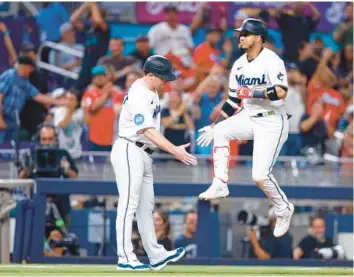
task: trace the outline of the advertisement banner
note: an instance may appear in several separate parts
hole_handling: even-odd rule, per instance
[[[284,4],[284,2],[262,2],[247,1],[243,2],[213,2],[209,3],[210,7],[211,21],[212,24],[219,24],[220,7],[224,7],[226,9],[228,18],[228,23],[230,27],[234,25],[234,17],[236,12],[241,9],[247,12],[251,17],[257,16],[260,11],[264,10],[268,10],[272,16],[277,7]],[[321,18],[316,31],[325,32],[332,32],[337,25],[344,19],[344,8],[346,4],[345,2],[313,2],[321,14]],[[136,11],[137,23],[148,24],[153,24],[164,21],[164,8],[169,5],[171,5],[171,2],[138,2],[136,5]],[[198,11],[202,2],[173,2],[179,12],[179,19],[180,23],[189,24],[192,22],[193,17]],[[272,28],[278,29],[277,22],[270,16],[269,25]],[[305,6],[304,15],[311,15],[311,10],[309,6]],[[285,11],[291,9],[291,3],[284,7]]]
[[[315,7],[320,11],[321,17],[320,21],[317,27],[316,31],[328,32],[332,32],[337,25],[343,20],[344,16],[344,8],[346,4],[345,2],[314,2]],[[229,3],[228,10],[228,22],[229,26],[232,26],[234,21],[234,16],[238,10],[242,9],[246,12],[251,16],[256,16],[260,11],[264,10],[268,10],[272,14],[278,6],[285,4],[282,2],[249,2],[235,2]],[[270,17],[269,26],[276,29],[278,28],[277,24],[274,18]],[[311,15],[311,10],[309,6],[305,6],[304,11],[304,15]],[[291,4],[284,6],[284,10],[287,10],[291,9]]]
[[[197,13],[201,6],[202,2],[146,2],[137,2],[136,5],[136,15],[137,23],[148,24],[152,24],[164,21],[164,8],[172,4],[176,6],[179,13],[178,17],[180,23],[186,24],[190,24],[192,22],[193,16]],[[217,24],[219,21],[220,7],[227,7],[227,2],[213,2],[209,4],[210,8],[211,24]]]

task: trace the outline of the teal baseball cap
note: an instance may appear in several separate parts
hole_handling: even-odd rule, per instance
[[[93,77],[95,76],[102,75],[106,75],[107,72],[105,67],[101,65],[97,66],[96,66],[92,68],[91,73]]]

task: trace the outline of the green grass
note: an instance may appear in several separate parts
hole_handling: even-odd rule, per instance
[[[308,276],[327,276],[340,275],[353,276],[353,268],[334,268],[322,267],[318,268],[310,267],[273,267],[255,266],[251,267],[241,266],[180,266],[167,266],[163,271],[128,272],[116,271],[114,265],[109,266],[95,265],[27,265],[15,264],[13,265],[0,265],[0,276],[150,276],[224,276]]]

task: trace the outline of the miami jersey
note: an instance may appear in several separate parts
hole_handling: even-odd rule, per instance
[[[161,109],[158,94],[146,88],[142,83],[144,79],[139,79],[135,81],[127,92],[123,101],[123,107],[120,115],[119,124],[119,136],[123,137],[134,142],[138,141],[146,144],[152,148],[157,147],[143,135],[142,131],[149,128],[154,128],[159,131],[161,122],[160,115]]]
[[[264,47],[256,58],[250,61],[247,58],[247,54],[242,55],[233,65],[229,79],[229,95],[233,97],[237,97],[236,90],[240,87],[245,86],[252,89],[264,89],[271,86],[278,85],[286,89],[288,88],[287,75],[283,61],[272,51]],[[253,115],[261,112],[270,111],[278,109],[284,105],[284,100],[272,101],[265,99],[243,99],[243,103],[244,107],[249,114]]]

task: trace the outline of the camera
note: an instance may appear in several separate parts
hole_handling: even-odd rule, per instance
[[[79,256],[80,255],[79,250],[78,238],[76,234],[72,233],[67,233],[64,238],[58,239],[53,239],[49,240],[48,245],[49,243],[50,248],[55,248],[59,247],[64,248],[64,254],[69,255],[75,256]]]
[[[269,219],[265,217],[255,215],[250,212],[245,210],[241,210],[238,215],[238,223],[241,225],[246,225],[246,224],[251,227],[257,226],[261,226],[264,227],[269,225]]]
[[[41,146],[43,145],[39,146],[35,146],[34,165],[36,175],[58,174],[58,178],[61,173],[60,160],[59,149],[57,145],[49,145]],[[44,177],[46,176],[41,176]]]
[[[314,258],[326,260],[331,259],[345,259],[345,255],[344,250],[341,245],[337,245],[333,247],[323,248],[321,248],[314,252]]]

